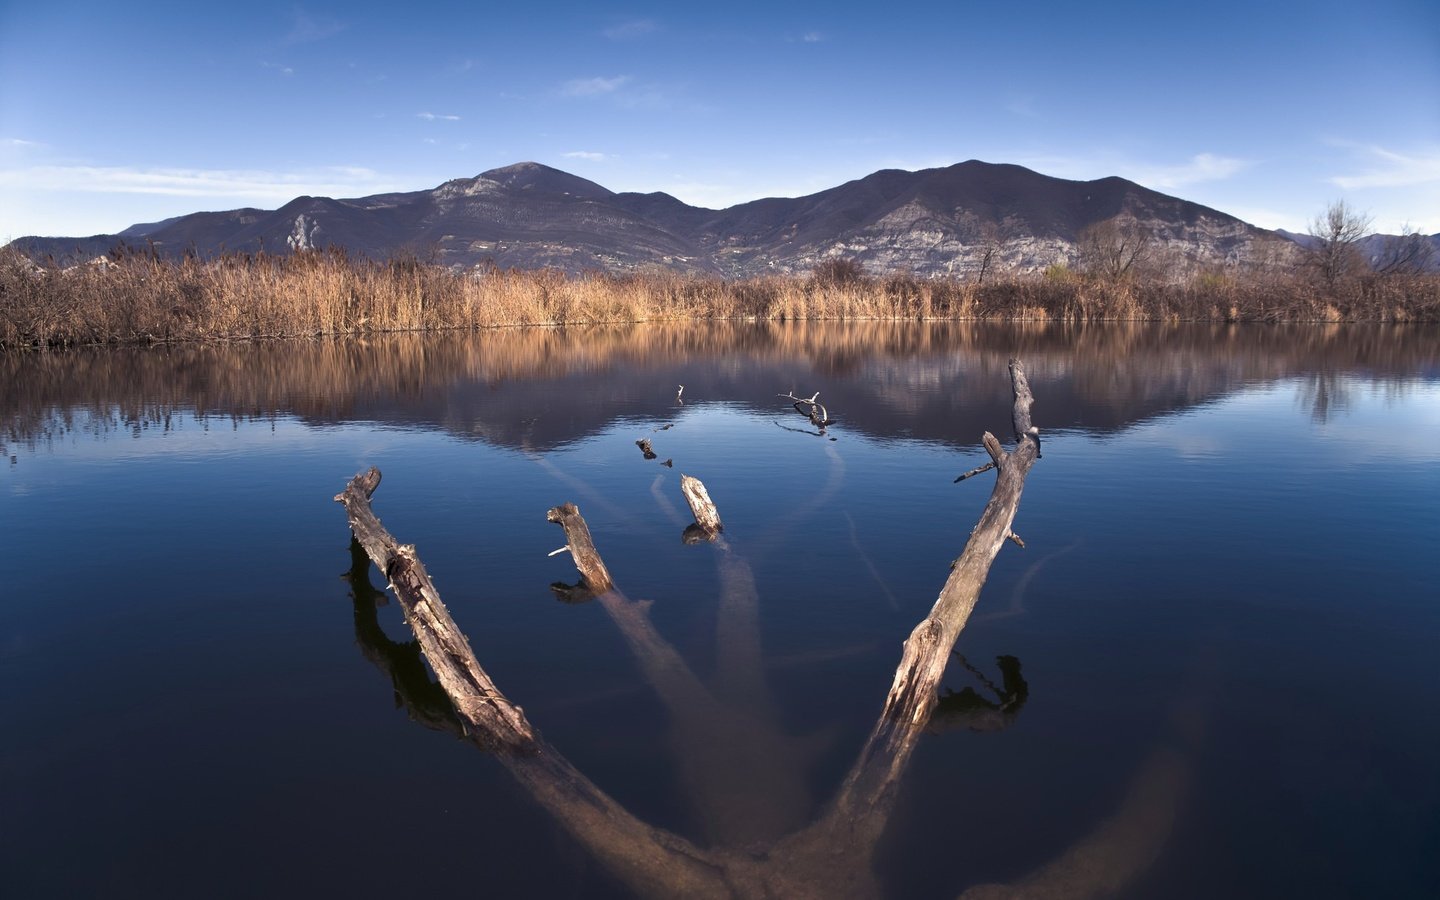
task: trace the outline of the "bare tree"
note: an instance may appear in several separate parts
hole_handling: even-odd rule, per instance
[[[1370,262],[1375,274],[1383,276],[1424,274],[1434,266],[1437,248],[1431,238],[1406,225],[1400,235],[1385,236],[1381,241],[1378,252]]]
[[[977,283],[982,285],[987,275],[992,274],[1008,239],[1008,230],[1002,222],[986,221],[980,225],[978,240],[978,264]]]
[[[1151,255],[1152,234],[1133,219],[1122,220],[1116,217],[1091,224],[1078,233],[1078,247],[1083,267],[1090,272],[1111,281],[1122,280]]]
[[[1309,223],[1309,234],[1312,239],[1307,249],[1308,261],[1328,287],[1332,288],[1346,276],[1357,274],[1365,268],[1366,263],[1358,244],[1370,233],[1371,217],[1353,209],[1342,199],[1330,203],[1324,212]]]

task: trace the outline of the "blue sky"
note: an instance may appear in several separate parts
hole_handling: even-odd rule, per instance
[[[89,235],[196,210],[278,206],[301,193],[344,197],[427,187],[526,159],[546,163],[619,190],[664,190],[690,203],[718,208],[763,196],[802,196],[884,168],[922,169],[972,159],[1016,163],[1059,177],[1085,179],[1115,175],[1229,212],[1260,226],[1299,229],[1337,198],[1372,215],[1377,230],[1440,232],[1440,3],[1428,0],[1080,4],[1047,2],[904,4],[495,4],[83,3],[0,0],[0,241],[27,234]]]

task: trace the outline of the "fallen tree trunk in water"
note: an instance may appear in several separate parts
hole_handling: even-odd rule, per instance
[[[376,520],[368,502],[381,477],[376,468],[357,476],[335,499],[346,506],[355,537],[389,580],[422,649],[476,744],[496,750],[515,776],[570,832],[635,892],[655,896],[860,896],[879,893],[871,864],[908,759],[934,707],[937,687],[954,643],[969,616],[995,556],[1009,538],[1025,477],[1039,454],[1038,432],[1029,422],[1030,390],[1021,364],[1011,361],[1016,449],[1007,454],[988,432],[983,441],[999,473],[992,496],[929,616],[911,633],[877,726],[827,812],[809,826],[774,842],[765,850],[701,849],[673,834],[644,824],[618,805],[538,737],[521,710],[502,695],[480,665],[431,584],[412,547],[399,545]],[[599,596],[648,660],[662,662],[675,654],[661,643],[639,609],[613,592],[613,582],[574,503],[549,509],[547,518],[565,528],[567,546],[587,588]],[[698,522],[715,508],[701,489],[695,500],[686,492]],[[674,686],[683,663],[656,672],[658,684]],[[823,421],[824,410],[811,398],[812,413]]]
[[[1026,476],[1039,455],[1039,432],[1030,422],[1030,409],[1033,399],[1023,367],[1018,360],[1009,361],[1014,399],[1012,418],[1017,448],[1007,454],[992,433],[985,432],[982,440],[998,473],[993,492],[961,556],[957,560],[929,616],[914,629],[904,646],[903,656],[885,705],[884,717],[894,722],[923,727],[936,701],[936,692],[955,642],[977,601],[993,560],[1007,539],[1015,539],[1011,527],[1017,511]]]
[[[498,746],[515,750],[534,744],[535,732],[521,710],[502,695],[478,663],[465,637],[451,618],[412,546],[399,544],[381,525],[371,510],[369,500],[382,479],[379,470],[374,467],[355,477],[335,499],[346,507],[353,535],[386,578],[440,683],[464,720]]]

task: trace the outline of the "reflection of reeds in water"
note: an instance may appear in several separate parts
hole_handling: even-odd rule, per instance
[[[973,374],[980,383],[993,382],[1012,354],[1022,356],[1039,380],[1071,379],[1079,396],[1122,412],[1142,398],[1162,395],[1177,401],[1197,401],[1235,384],[1358,371],[1380,378],[1401,378],[1440,366],[1440,354],[1415,325],[1348,328],[1325,326],[1270,327],[1052,323],[724,321],[493,330],[480,333],[408,334],[285,342],[185,344],[145,349],[80,349],[58,354],[0,354],[0,426],[10,441],[36,440],[55,427],[112,430],[145,422],[161,423],[175,411],[246,418],[291,415],[330,421],[351,420],[362,405],[413,400],[438,386],[557,380],[576,375],[673,369],[725,355],[749,372],[790,372],[805,365],[830,385],[856,377],[894,409],[916,401],[919,382]],[[800,387],[776,382],[767,391]],[[558,391],[550,402],[568,402]]]
[[[1081,277],[996,279],[983,284],[918,279],[905,275],[842,282],[812,277],[777,277],[732,281],[656,272],[639,275],[589,274],[573,278],[555,271],[493,271],[461,273],[404,258],[383,262],[350,258],[340,251],[304,252],[286,256],[231,254],[212,260],[168,261],[146,253],[116,254],[116,260],[64,269],[38,267],[15,251],[0,251],[0,347],[71,345],[93,343],[194,341],[549,324],[583,324],[731,318],[787,321],[821,319],[937,319],[1048,322],[1121,321],[1435,321],[1440,318],[1440,278],[1426,276],[1361,279],[1322,296],[1303,277],[1199,277],[1184,282],[1112,281]]]

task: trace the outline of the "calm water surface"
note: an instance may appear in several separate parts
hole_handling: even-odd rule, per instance
[[[874,858],[875,881],[891,897],[953,897],[978,884],[1040,884],[1142,897],[1434,897],[1440,889],[1440,337],[1434,329],[996,328],[925,326],[713,325],[557,331],[0,357],[0,518],[9,566],[0,627],[0,890],[6,897],[407,895],[423,888],[507,896],[616,897],[630,894],[494,760],[461,739],[377,573],[354,565],[344,511],[330,499],[364,466],[384,471],[374,508],[400,541],[414,543],[485,668],[564,756],[638,818],[698,843],[761,847],[823,812],[877,717],[905,636],[927,612],[988,495],[992,477],[952,480],[984,460],[983,431],[1008,439],[1009,356],[1027,363],[1044,443],[1015,524],[1027,547],[1003,549],[947,673],[941,707],[909,763]],[[547,507],[577,502],[622,592],[648,602],[653,630],[705,687],[703,702],[677,701],[598,603],[561,603],[549,586],[576,578]],[[731,552],[682,544],[681,472],[702,477],[724,516]],[[820,436],[776,394],[820,392],[837,424]],[[740,764],[726,740],[767,748]],[[750,575],[753,603],[736,602],[736,577]],[[765,785],[761,803],[743,803],[741,782]],[[743,737],[713,710],[743,712]],[[645,461],[634,442],[650,437],[660,458]]]

